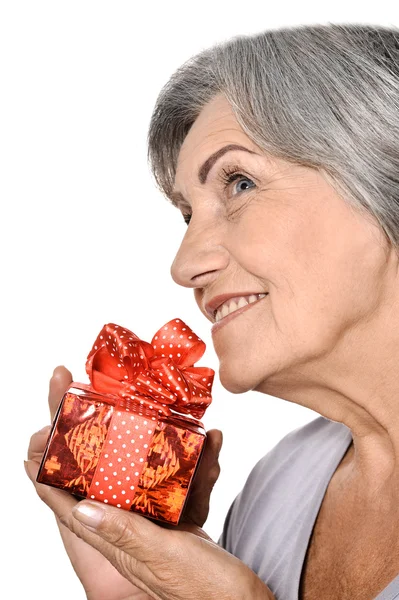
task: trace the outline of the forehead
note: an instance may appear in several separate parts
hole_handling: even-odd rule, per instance
[[[223,95],[218,95],[204,107],[190,129],[181,147],[178,158],[176,172],[176,184],[180,174],[186,167],[191,169],[194,164],[198,164],[207,158],[208,155],[224,145],[233,144],[241,144],[246,146],[249,150],[257,151],[257,147],[244,132],[237,120],[232,110],[230,105]]]

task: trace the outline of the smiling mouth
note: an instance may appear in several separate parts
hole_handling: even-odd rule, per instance
[[[216,321],[212,327],[211,332],[213,333],[233,319],[240,314],[244,312],[250,308],[254,304],[258,303],[264,298],[270,294],[267,293],[265,294],[257,294],[255,299],[241,307],[231,311],[223,317]]]
[[[260,293],[258,294],[253,294],[246,296],[239,296],[235,298],[231,298],[220,306],[214,313],[214,318],[216,323],[222,320],[231,314],[237,312],[238,310],[256,302],[265,297],[268,293]]]

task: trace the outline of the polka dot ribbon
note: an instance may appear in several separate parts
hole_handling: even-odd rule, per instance
[[[118,397],[122,400],[135,401],[147,407],[156,409],[165,416],[173,414],[172,410],[178,413],[190,415],[197,419],[201,419],[212,400],[211,390],[215,372],[211,368],[193,366],[202,356],[206,347],[204,342],[179,318],[170,321],[157,331],[150,343],[144,341],[127,329],[111,323],[104,326],[100,332],[87,358],[86,371],[93,387],[97,392]]]

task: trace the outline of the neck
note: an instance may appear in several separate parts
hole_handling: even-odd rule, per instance
[[[266,380],[256,390],[302,405],[331,420],[345,424],[352,431],[353,445],[346,458],[345,471],[351,479],[359,482],[372,493],[393,480],[399,489],[399,375],[398,360],[399,338],[399,299],[391,297],[390,301],[384,302],[368,321],[349,331],[329,353],[311,363],[293,369],[277,381]]]

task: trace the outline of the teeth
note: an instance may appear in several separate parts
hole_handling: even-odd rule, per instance
[[[226,302],[226,306],[228,306],[228,314],[238,309],[238,307],[236,302],[237,301],[231,300],[229,304],[227,303]]]
[[[244,297],[241,297],[239,301],[238,300],[237,308],[241,308],[247,305],[248,304]]]
[[[226,316],[229,312],[229,311],[227,303],[223,305],[222,308],[221,312],[222,318]]]
[[[215,317],[215,322],[217,322],[231,313],[247,305],[255,302],[263,298],[268,294],[256,294],[258,295],[253,294],[243,297],[234,300],[230,300],[224,303],[217,311]]]

